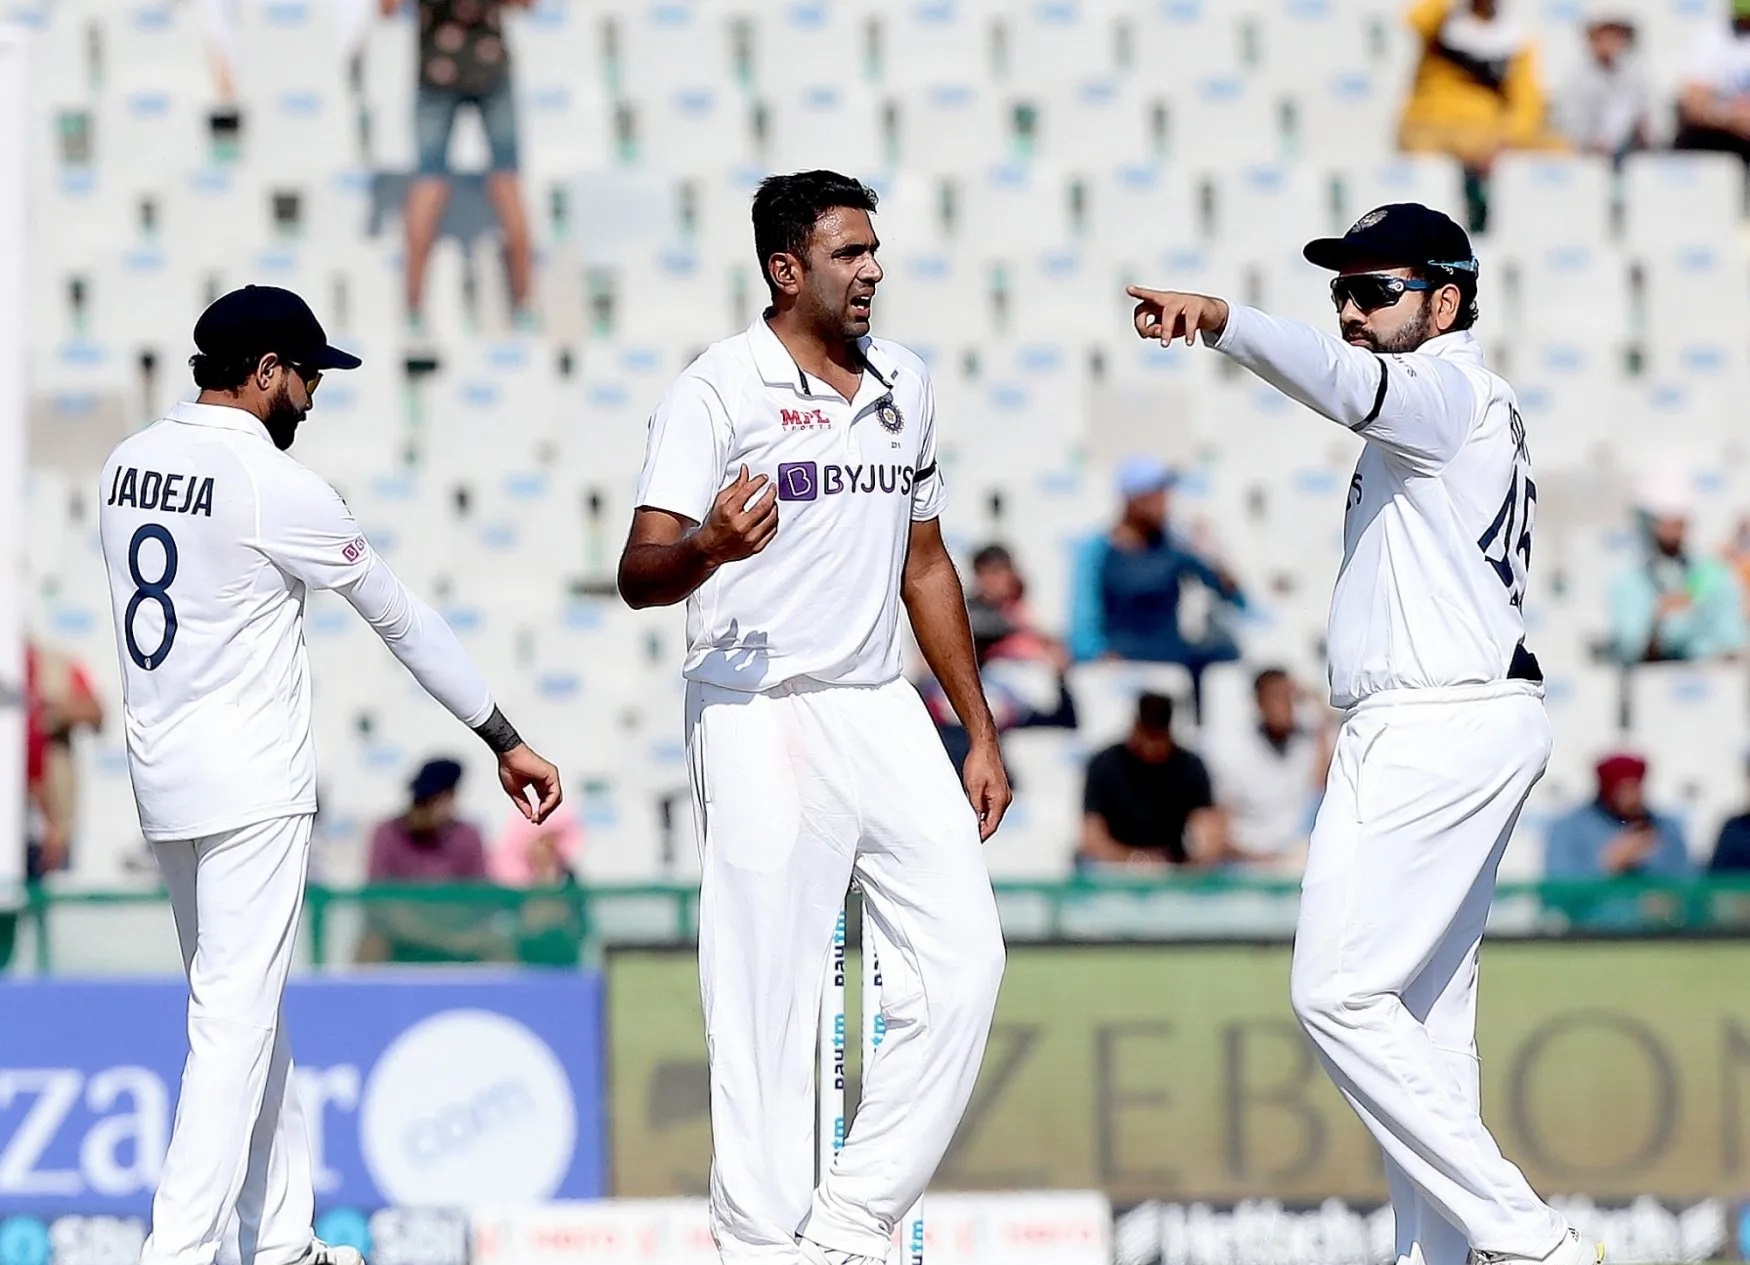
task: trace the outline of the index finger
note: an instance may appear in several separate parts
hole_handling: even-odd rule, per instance
[[[1130,285],[1125,289],[1128,296],[1156,304],[1161,303],[1168,292],[1134,285]]]

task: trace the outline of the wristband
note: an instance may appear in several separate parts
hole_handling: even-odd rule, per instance
[[[474,730],[496,754],[501,756],[522,745],[522,740],[517,732],[496,704],[489,718]]]

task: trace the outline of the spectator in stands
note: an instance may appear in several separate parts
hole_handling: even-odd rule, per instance
[[[1283,669],[1271,667],[1259,672],[1254,681],[1257,720],[1209,750],[1216,803],[1223,819],[1218,860],[1263,874],[1297,874],[1303,866],[1314,812],[1328,771],[1333,746],[1328,706],[1297,685]],[[1303,724],[1297,714],[1297,702],[1316,707],[1326,720],[1316,727]]]
[[[1718,873],[1737,873],[1750,872],[1750,812],[1744,812],[1729,818],[1721,827],[1709,865],[1709,870]]]
[[[440,884],[483,881],[488,877],[484,844],[478,828],[456,816],[456,794],[464,769],[453,759],[439,758],[425,762],[409,785],[411,803],[406,813],[379,824],[372,836],[367,877],[372,884]],[[367,907],[367,935],[358,955],[361,961],[463,961],[508,956],[502,935],[490,926],[492,909],[469,901],[408,900],[375,902]]]
[[[1501,14],[1499,0],[1415,0],[1407,20],[1421,43],[1421,56],[1400,123],[1399,140],[1404,151],[1443,153],[1456,157],[1466,167],[1473,228],[1482,228],[1485,212],[1482,189],[1497,156],[1508,150],[1565,149],[1562,140],[1546,128],[1547,103],[1539,79],[1535,46],[1527,31]]]
[[[1556,105],[1559,130],[1578,151],[1605,156],[1618,163],[1629,152],[1648,146],[1651,95],[1643,67],[1635,49],[1637,34],[1633,20],[1627,13],[1601,9],[1593,11],[1586,24],[1587,54],[1564,87]]]
[[[1699,660],[1736,655],[1745,647],[1746,633],[1745,612],[1739,582],[1730,565],[1722,559],[1692,556],[1687,543],[1690,502],[1683,478],[1670,472],[1655,472],[1646,479],[1637,494],[1636,524],[1643,543],[1643,556],[1616,577],[1611,588],[1611,638],[1615,657],[1624,664],[1673,660]]]
[[[425,762],[409,785],[411,804],[404,814],[380,823],[372,837],[368,875],[372,883],[485,880],[487,872],[484,844],[477,827],[456,817],[456,797],[464,769],[455,759],[439,758]]]
[[[240,12],[242,0],[200,0],[199,7],[204,28],[206,48],[216,103],[220,110],[234,109],[236,99],[235,72],[240,44]]]
[[[1648,765],[1642,757],[1620,753],[1601,760],[1596,767],[1597,799],[1553,821],[1546,840],[1545,878],[1559,883],[1615,878],[1679,878],[1689,873],[1690,865],[1680,827],[1674,820],[1650,810],[1643,789]],[[1574,925],[1627,929],[1670,920],[1679,906],[1663,895],[1629,896],[1600,895],[1582,891],[1554,891],[1548,903],[1568,916]]]
[[[973,583],[967,597],[969,620],[983,686],[999,734],[1022,728],[1075,728],[1078,716],[1065,678],[1071,657],[1061,642],[1036,629],[1023,603],[1025,582],[1009,551],[997,543],[982,547],[973,557]],[[962,772],[971,742],[943,688],[926,668],[917,684],[957,773]],[[1050,671],[1049,687],[1040,680],[1040,666]],[[1017,787],[1011,771],[1011,788]]]
[[[1190,580],[1203,585],[1223,601],[1243,610],[1246,598],[1231,574],[1195,554],[1168,530],[1169,491],[1175,479],[1167,465],[1152,457],[1134,456],[1121,463],[1115,484],[1124,504],[1118,523],[1108,533],[1088,540],[1076,556],[1070,622],[1070,651],[1076,660],[1116,659],[1183,664],[1191,671],[1195,684],[1208,664],[1236,660],[1240,654],[1231,636],[1216,630],[1193,638],[1180,625],[1181,587]]]
[[[979,549],[972,558],[973,582],[966,602],[977,655],[981,662],[992,659],[1020,659],[1056,662],[1062,649],[1059,641],[1038,631],[1025,605],[1025,582],[1008,548],[994,542]]]
[[[73,658],[33,640],[26,645],[27,745],[27,789],[40,823],[35,841],[27,846],[27,878],[34,882],[47,873],[67,868],[76,827],[77,783],[72,741],[80,730],[101,730],[104,711],[87,673]]]
[[[406,199],[406,305],[412,331],[422,335],[425,273],[449,197],[448,149],[457,111],[465,104],[478,110],[491,154],[485,189],[503,233],[510,290],[518,328],[533,327],[531,239],[517,173],[519,166],[516,109],[502,11],[508,4],[528,8],[533,0],[417,0],[419,25],[419,68],[415,115],[418,168]],[[384,16],[393,15],[402,0],[380,0]]]
[[[1750,163],[1750,0],[1733,0],[1730,25],[1705,32],[1694,47],[1678,101],[1678,131],[1673,143],[1676,149],[1730,152]]]
[[[487,858],[487,874],[494,882],[507,887],[534,887],[560,885],[575,880],[575,867],[582,853],[585,837],[581,822],[569,806],[562,806],[545,823],[537,825],[516,814],[511,814]]]
[[[544,824],[536,825],[512,813],[488,858],[491,879],[502,886],[534,889],[520,901],[516,923],[516,959],[527,964],[576,965],[585,933],[582,887],[574,868],[584,843],[583,826],[569,807],[561,807]]]
[[[1167,696],[1146,692],[1139,697],[1136,719],[1127,739],[1096,754],[1089,763],[1086,774],[1082,836],[1077,859],[1079,865],[1120,865],[1158,868],[1201,863],[1201,858],[1221,852],[1218,820],[1207,769],[1196,755],[1176,745],[1172,732],[1173,700]]]

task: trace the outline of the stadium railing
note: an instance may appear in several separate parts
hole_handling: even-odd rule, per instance
[[[355,888],[309,886],[298,968],[334,971],[374,963],[491,963],[570,967],[596,964],[612,946],[685,944],[697,935],[698,888],[681,882],[520,889],[477,884],[377,885]],[[1058,882],[999,882],[995,887],[1010,942],[1282,942],[1292,935],[1298,890],[1296,881],[1216,873],[1142,877],[1089,874]],[[1750,875],[1665,880],[1639,878],[1502,884],[1491,913],[1489,933],[1501,937],[1750,935]],[[172,925],[161,890],[77,891],[40,887],[27,891],[24,906],[0,922],[0,966],[32,974],[173,973],[179,968]]]

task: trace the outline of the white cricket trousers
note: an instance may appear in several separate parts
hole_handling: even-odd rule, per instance
[[[234,1214],[242,1265],[292,1265],[307,1253],[313,1240],[313,1198],[310,1145],[295,1088],[281,1005],[303,901],[313,817],[279,817],[222,834],[154,846],[170,900],[189,986],[188,1048],[168,1151],[153,1203],[151,1232],[142,1251],[142,1265],[212,1265]]]
[[[710,1075],[713,1158],[709,1201],[712,1232],[723,1262],[799,1263],[798,1232],[825,1246],[885,1260],[893,1228],[924,1190],[946,1151],[972,1092],[984,1051],[1005,959],[997,912],[974,815],[916,690],[900,681],[871,687],[792,683],[758,694],[693,683],[688,688],[688,750],[702,855],[699,960]],[[856,1123],[816,1189],[816,1036],[835,928],[853,875],[863,887],[866,937],[872,926],[881,946],[885,1038],[864,1079]]]
[[[1500,860],[1525,801],[1547,764],[1552,739],[1539,685],[1510,681],[1482,686],[1393,691],[1371,697],[1348,714],[1338,733],[1325,794],[1312,835],[1294,948],[1291,988],[1293,1006],[1335,1083],[1383,1148],[1397,1226],[1398,1261],[1430,1265],[1464,1265],[1470,1248],[1539,1257],[1554,1249],[1565,1230],[1565,1220],[1534,1193],[1520,1170],[1503,1156],[1481,1120],[1479,1067],[1475,1041],[1479,949]]]

